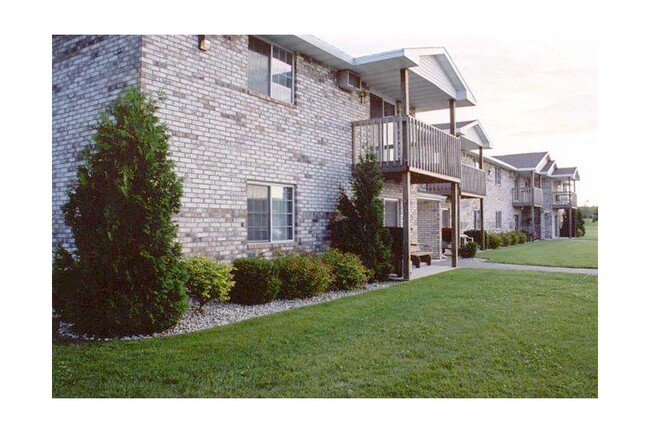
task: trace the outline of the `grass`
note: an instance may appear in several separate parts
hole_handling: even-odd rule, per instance
[[[597,241],[598,239],[598,222],[593,222],[590,220],[586,220],[585,223],[585,235],[582,239],[586,240],[590,240]]]
[[[479,253],[478,257],[485,258],[493,262],[501,263],[578,268],[598,268],[598,223],[585,222],[586,233],[584,237],[571,239],[561,239],[547,240],[504,247]]]
[[[462,269],[327,303],[293,310],[192,334],[128,342],[54,343],[53,348],[53,396],[58,397],[597,397],[597,277],[587,275]]]

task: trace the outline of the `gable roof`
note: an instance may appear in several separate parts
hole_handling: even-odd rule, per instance
[[[362,79],[371,89],[396,100],[401,100],[400,69],[409,68],[409,94],[410,104],[420,111],[425,111],[449,108],[449,99],[455,99],[457,107],[476,105],[476,100],[447,51],[444,47],[424,48],[406,48],[354,58],[328,43],[310,35],[263,35],[264,38],[289,50],[301,53],[337,70],[350,70],[360,75]]]
[[[456,133],[461,132],[461,147],[465,150],[472,150],[480,148],[488,149],[492,149],[492,143],[481,123],[477,120],[466,121],[456,122]],[[451,123],[442,123],[440,124],[434,124],[433,126],[446,132],[451,132]]]
[[[539,165],[541,164],[548,155],[548,152],[535,152],[531,153],[527,153],[504,155],[494,156],[494,157],[515,167],[519,170],[537,170]]]
[[[579,181],[580,179],[579,173],[577,167],[569,167],[567,168],[558,168],[553,172],[551,176],[554,177],[565,177],[577,180]]]
[[[545,165],[540,171],[542,174],[549,175],[553,173],[556,167],[556,162],[553,160],[549,159],[548,161]]]

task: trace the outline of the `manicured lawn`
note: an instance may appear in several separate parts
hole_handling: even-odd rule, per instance
[[[597,397],[598,368],[597,357],[597,277],[573,274],[461,269],[348,298],[259,318],[198,333],[133,342],[54,343],[53,348],[53,396],[58,397]]]
[[[585,221],[585,235],[583,239],[588,240],[593,240],[597,241],[598,239],[598,222]]]
[[[488,259],[493,262],[502,263],[562,267],[581,268],[598,268],[598,223],[585,223],[586,235],[580,238],[547,240],[532,242],[480,252],[477,257]]]

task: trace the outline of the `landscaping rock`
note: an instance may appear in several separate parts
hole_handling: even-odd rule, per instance
[[[202,311],[198,311],[198,303],[192,300],[188,309],[177,325],[163,332],[149,335],[138,335],[122,337],[121,340],[138,340],[161,336],[174,335],[208,329],[253,318],[309,305],[313,305],[363,293],[373,290],[385,288],[395,284],[399,281],[384,282],[368,284],[364,289],[345,291],[331,291],[311,298],[303,299],[277,300],[265,304],[248,306],[225,302],[209,302],[204,306]],[[71,323],[59,322],[59,334],[64,337],[88,340],[95,340],[95,337],[76,335],[71,329]]]

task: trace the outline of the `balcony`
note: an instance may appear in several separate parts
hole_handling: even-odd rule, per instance
[[[543,204],[543,192],[541,188],[531,187],[524,187],[522,188],[513,188],[512,193],[512,202],[513,206],[517,207],[530,206],[534,206],[541,207]]]
[[[461,169],[460,192],[462,198],[485,198],[486,194],[486,175],[485,171],[465,164],[461,164]],[[451,195],[451,183],[432,183],[425,186],[424,191],[441,195]]]
[[[577,196],[574,192],[560,191],[553,191],[553,208],[577,208]]]
[[[461,165],[460,161],[461,149],[460,139],[430,125],[424,123],[410,116],[394,116],[354,122],[352,124],[352,139],[353,161],[357,163],[361,155],[372,152],[376,153],[381,171],[388,177],[410,171],[413,175],[413,183],[427,183],[435,180],[453,182],[459,182],[461,177]]]

